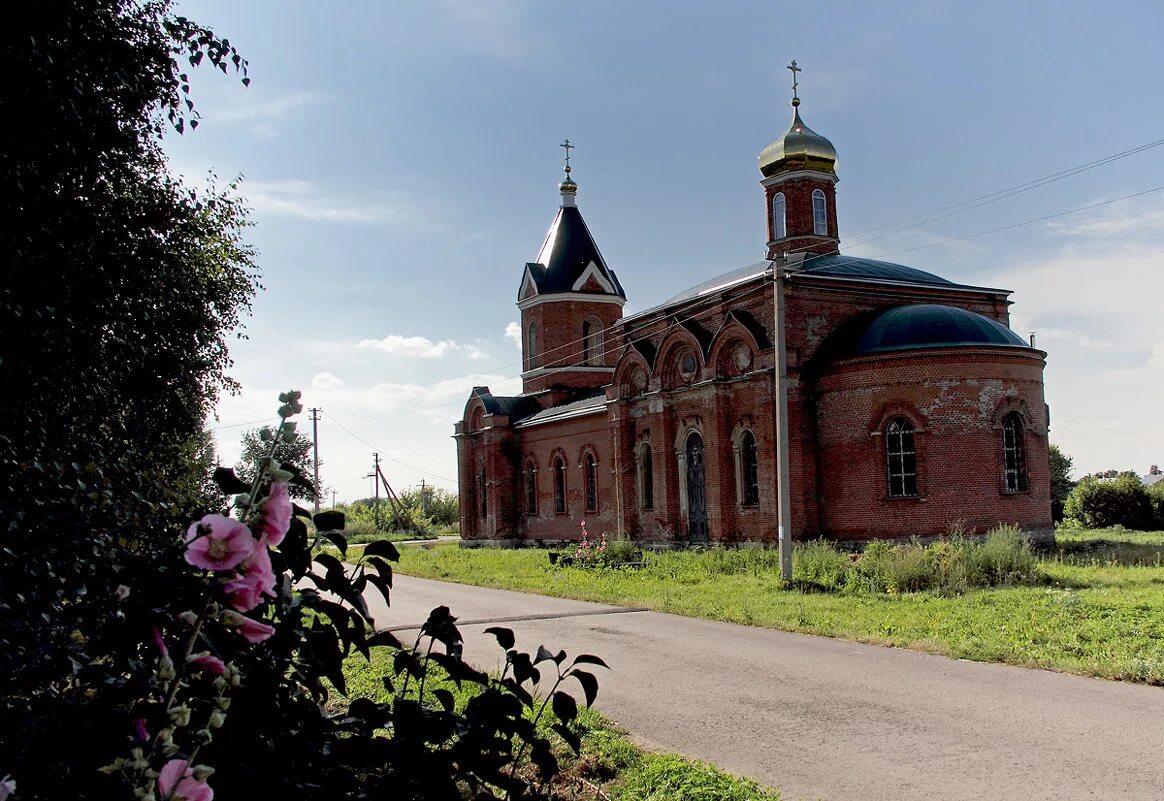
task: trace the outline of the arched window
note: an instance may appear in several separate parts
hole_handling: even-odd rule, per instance
[[[566,469],[564,459],[560,456],[556,456],[552,464],[555,502],[555,514],[566,514]]]
[[[819,235],[828,235],[828,229],[827,206],[825,195],[822,190],[818,189],[813,191],[812,198],[813,217],[814,227],[814,234]]]
[[[596,459],[593,454],[588,452],[584,457],[583,463],[585,478],[585,489],[586,511],[590,512],[594,512],[598,510],[598,490],[597,486],[598,480]]]
[[[1017,493],[1028,491],[1028,479],[1025,459],[1024,430],[1021,416],[1016,412],[1012,412],[1005,417],[1003,422],[1004,470],[1004,486],[1006,492]]]
[[[486,519],[488,510],[487,500],[486,477],[486,472],[484,466],[479,471],[478,483],[479,516]]]
[[[532,517],[537,515],[537,498],[536,467],[532,461],[527,461],[524,472],[524,479],[527,515]]]
[[[538,365],[537,356],[538,358],[537,344],[537,328],[536,323],[531,322],[528,327],[527,340],[527,369],[535,369]]]
[[[885,440],[889,494],[891,498],[918,496],[917,473],[917,464],[914,431],[910,421],[900,417],[890,421],[885,430]]]
[[[740,439],[738,455],[739,463],[739,473],[741,482],[740,495],[740,501],[742,505],[758,505],[759,499],[758,457],[756,438],[754,433],[750,430],[744,432]]]
[[[586,365],[600,366],[603,361],[603,329],[601,321],[595,318],[589,318],[583,322],[583,341],[584,361]]]
[[[784,193],[777,193],[773,196],[772,203],[772,222],[773,240],[779,240],[787,237],[786,226],[786,203]]]
[[[653,508],[653,461],[651,445],[647,442],[643,442],[639,449],[638,456],[638,469],[637,473],[638,483],[638,493],[640,509],[649,510]]]

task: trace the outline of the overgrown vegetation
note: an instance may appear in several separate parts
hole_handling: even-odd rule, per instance
[[[585,570],[550,566],[546,550],[461,549],[452,544],[405,552],[399,571],[444,580],[653,609],[666,612],[917,649],[962,658],[1047,668],[1164,685],[1164,552],[1164,532],[1143,533],[1114,530],[1059,529],[1055,551],[1033,555],[1045,583],[969,589],[961,595],[943,591],[899,592],[823,591],[804,580],[787,587],[779,578],[779,559],[774,551],[743,549],[646,553],[642,568]],[[815,583],[839,585],[846,572],[854,569],[850,557],[810,543],[796,547],[793,566],[797,577],[805,577],[808,559],[814,560]]]
[[[387,499],[365,498],[346,504],[338,504],[335,509],[345,514],[352,535],[348,542],[361,543],[378,540],[429,539],[441,536],[455,536],[459,530],[459,508],[457,495],[441,488],[428,486],[399,492],[395,513]]]
[[[729,774],[712,765],[673,754],[655,754],[639,748],[617,727],[593,708],[579,708],[577,718],[581,735],[580,750],[576,753],[555,735],[554,727],[561,724],[551,704],[537,721],[536,727],[553,742],[552,754],[559,763],[560,771],[545,790],[554,801],[587,801],[604,798],[613,801],[779,801],[779,794],[761,787],[754,781]],[[383,681],[385,675],[392,681],[393,669],[390,653],[376,653],[369,662],[354,656],[345,661],[344,671],[349,691],[382,704],[393,704],[394,694],[387,690]],[[480,690],[476,684],[454,682],[438,668],[431,673],[425,693],[446,692],[455,710],[464,711]],[[342,712],[342,704],[332,705],[333,712]]]
[[[1067,519],[1077,526],[1088,528],[1102,528],[1118,526],[1136,530],[1150,530],[1156,528],[1164,528],[1164,482],[1159,482],[1151,487],[1145,487],[1140,477],[1134,472],[1127,471],[1108,476],[1087,476],[1078,482],[1066,500],[1064,510]]]

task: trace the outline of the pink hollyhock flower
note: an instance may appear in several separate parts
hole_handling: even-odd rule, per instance
[[[225,665],[220,659],[208,653],[201,653],[191,657],[188,662],[201,668],[207,673],[217,675],[221,675],[225,673]]]
[[[170,801],[212,801],[214,793],[208,784],[195,778],[192,769],[188,767],[188,761],[180,759],[171,759],[161,770],[158,777],[158,789],[161,797]]]
[[[248,642],[255,643],[261,642],[272,636],[275,630],[272,626],[249,618],[233,610],[227,610],[223,615],[223,624],[236,629]]]
[[[262,530],[267,536],[270,546],[278,546],[282,541],[289,527],[292,515],[292,505],[287,484],[282,482],[276,482],[271,485],[270,491],[262,507],[263,518]]]
[[[137,740],[142,743],[148,742],[150,738],[144,719],[137,719],[135,722],[135,735]]]
[[[160,629],[155,625],[152,629],[155,646],[156,646],[161,657],[165,657],[169,655],[168,650],[164,642]]]
[[[249,611],[260,603],[262,594],[275,597],[274,588],[276,583],[267,546],[267,534],[256,543],[251,555],[242,563],[242,572],[226,582],[224,588],[231,606],[240,611]]]
[[[239,521],[217,514],[203,516],[201,521],[190,526],[186,537],[187,547],[184,559],[193,566],[209,570],[228,570],[235,567],[250,555],[256,543],[249,529]]]

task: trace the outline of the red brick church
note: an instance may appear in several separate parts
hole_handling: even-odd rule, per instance
[[[523,342],[523,392],[515,396],[494,396],[487,387],[474,387],[457,430],[462,541],[510,544],[578,539],[582,520],[593,535],[604,532],[655,544],[777,542],[778,493],[774,405],[777,390],[774,268],[782,270],[791,527],[793,539],[828,538],[844,542],[942,534],[955,523],[980,532],[1001,522],[1017,524],[1038,540],[1052,537],[1047,412],[1043,389],[1044,354],[1009,329],[1009,291],[959,284],[920,269],[840,254],[835,198],[836,148],[802,122],[794,92],[792,124],[759,155],[769,260],[714,277],[653,308],[624,318],[625,293],[581,215],[568,161],[558,210],[536,259],[523,267],[518,294]]]

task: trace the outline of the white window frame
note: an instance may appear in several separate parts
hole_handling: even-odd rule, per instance
[[[786,216],[786,200],[785,196],[782,192],[778,192],[773,196],[772,203],[772,214],[773,236],[774,241],[783,239],[787,237]]]
[[[812,204],[814,228],[814,235],[828,236],[828,217],[827,200],[823,191],[819,189],[815,189],[812,194]]]

